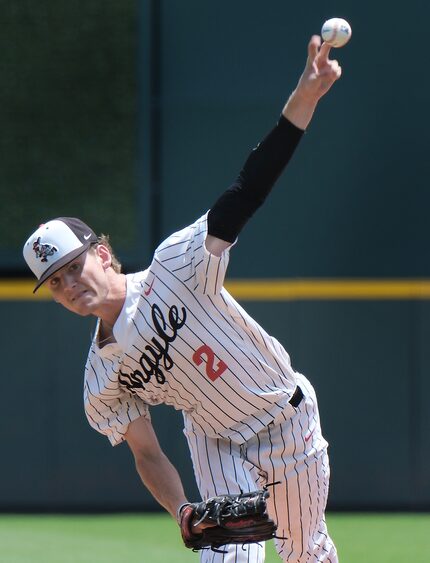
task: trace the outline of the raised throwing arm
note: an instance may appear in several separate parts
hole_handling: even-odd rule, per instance
[[[282,114],[276,126],[250,154],[234,184],[222,194],[212,207],[208,215],[208,235],[206,239],[206,248],[212,254],[220,256],[225,249],[232,244],[245,224],[267,197],[276,181],[289,162],[301,138],[311,119],[320,98],[327,93],[333,84],[341,75],[341,69],[337,61],[329,59],[330,47],[326,42],[321,47],[321,38],[315,35],[311,39],[308,46],[308,55],[305,67],[296,87],[283,109]]]

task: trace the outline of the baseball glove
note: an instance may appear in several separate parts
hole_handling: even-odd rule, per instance
[[[196,550],[210,548],[217,552],[219,547],[228,544],[245,544],[264,541],[274,538],[277,527],[273,520],[268,517],[266,502],[269,492],[265,488],[253,492],[212,497],[202,503],[192,503],[181,506],[179,510],[179,522],[184,543],[186,547]],[[202,523],[205,527],[198,532],[192,531]]]

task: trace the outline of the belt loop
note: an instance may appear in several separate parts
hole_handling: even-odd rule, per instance
[[[247,458],[247,446],[246,442],[241,444],[240,443],[239,450],[241,459],[246,460]]]
[[[297,408],[304,397],[302,389],[298,386],[297,386],[295,391],[291,398],[290,397],[289,403],[295,408]]]

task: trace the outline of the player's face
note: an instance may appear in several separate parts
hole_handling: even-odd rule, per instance
[[[50,290],[55,301],[74,313],[84,316],[98,313],[104,302],[109,292],[109,282],[106,271],[110,264],[110,255],[106,248],[97,247],[89,250],[59,270],[44,283]]]

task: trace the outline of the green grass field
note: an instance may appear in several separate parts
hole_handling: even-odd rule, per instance
[[[41,516],[0,515],[0,563],[168,563],[198,563],[200,557],[182,546],[176,524],[169,516],[162,514],[147,514],[143,515],[71,516]],[[430,514],[329,514],[328,523],[331,534],[337,544],[341,563],[428,563],[430,559]],[[270,541],[267,547],[266,563],[280,562]]]

